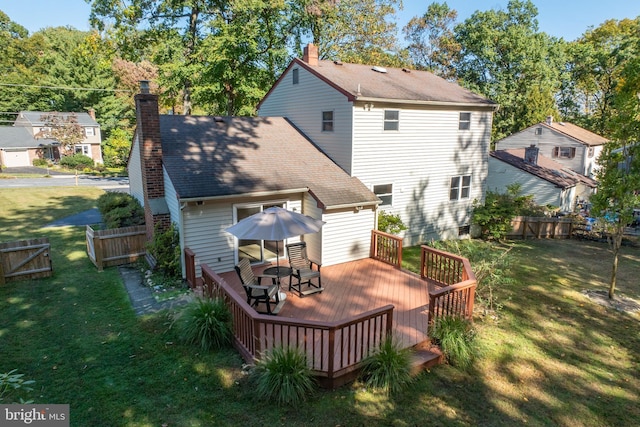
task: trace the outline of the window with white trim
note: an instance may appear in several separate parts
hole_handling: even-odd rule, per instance
[[[292,83],[295,85],[299,84],[299,70],[300,69],[296,68],[292,70]]]
[[[333,111],[323,111],[322,114],[322,131],[330,132],[334,130],[334,115]]]
[[[84,144],[80,144],[82,145],[75,145],[74,148],[74,153],[77,154],[82,154],[90,157],[91,150],[90,149],[90,145]]]
[[[95,129],[92,127],[89,127],[85,128],[85,135],[88,137],[94,136],[95,134]]]
[[[384,131],[395,131],[399,130],[399,110],[384,110]]]
[[[376,196],[382,200],[381,206],[391,206],[393,202],[393,184],[381,184],[373,186],[373,191]]]
[[[543,130],[542,127],[537,127],[535,130],[535,135],[541,135],[543,134]]]
[[[575,157],[576,149],[575,147],[555,147],[553,150],[553,157],[556,158],[568,159],[572,159]]]
[[[468,130],[470,129],[471,117],[471,113],[469,112],[460,112],[459,117],[459,130]]]
[[[464,175],[462,176],[456,176],[451,178],[450,185],[450,200],[452,201],[457,200],[470,199],[470,193],[471,175]]]

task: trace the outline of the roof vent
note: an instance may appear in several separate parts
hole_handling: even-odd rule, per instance
[[[343,62],[339,60],[335,60],[333,61],[335,65],[341,65],[339,66],[343,65]]]
[[[402,71],[406,73],[411,73],[411,70],[410,70],[406,68],[402,68]]]
[[[381,73],[387,73],[387,69],[383,67],[375,66],[371,69],[374,71]]]

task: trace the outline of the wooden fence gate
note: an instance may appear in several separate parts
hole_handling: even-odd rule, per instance
[[[51,276],[53,270],[50,255],[50,244],[48,238],[37,238],[28,240],[0,243],[0,285],[4,285],[8,281],[24,279],[30,279]]]

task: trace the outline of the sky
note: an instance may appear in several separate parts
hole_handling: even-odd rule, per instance
[[[568,41],[576,40],[590,27],[596,27],[609,19],[635,18],[640,16],[640,0],[532,0],[538,9],[539,29],[552,36],[561,37]],[[28,29],[32,33],[46,27],[55,26],[70,26],[80,30],[89,30],[89,20],[90,6],[83,0],[0,0],[0,9],[13,21]],[[509,0],[447,0],[446,2],[450,8],[458,11],[458,21],[462,22],[477,10],[506,9]],[[397,14],[397,23],[400,30],[413,17],[423,15],[432,0],[404,0],[404,9]]]

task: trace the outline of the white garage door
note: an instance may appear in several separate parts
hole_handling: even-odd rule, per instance
[[[30,166],[29,160],[29,156],[28,151],[9,151],[5,150],[3,153],[4,157],[4,165],[7,167],[17,167]]]

